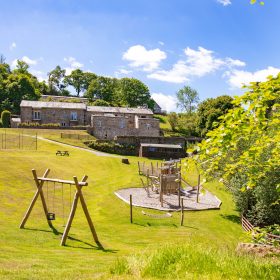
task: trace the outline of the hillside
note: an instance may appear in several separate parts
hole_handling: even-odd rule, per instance
[[[185,212],[185,226],[179,227],[180,216],[178,212],[170,219],[153,219],[143,216],[137,207],[134,211],[134,224],[129,224],[129,206],[114,196],[114,191],[120,188],[140,185],[136,157],[129,157],[130,165],[122,164],[120,158],[96,156],[86,151],[69,148],[70,157],[55,156],[56,151],[63,149],[59,145],[38,140],[38,151],[12,150],[0,150],[0,194],[1,198],[0,211],[1,215],[0,230],[0,279],[134,279],[155,277],[159,279],[173,277],[177,263],[179,279],[194,279],[201,275],[200,279],[239,279],[239,272],[246,279],[252,279],[256,274],[262,279],[276,279],[278,271],[276,260],[254,259],[247,257],[238,257],[234,252],[238,242],[246,239],[246,235],[242,230],[231,196],[222,186],[215,182],[209,183],[206,187],[223,201],[221,210],[215,211]],[[26,225],[26,229],[19,229],[20,222],[35,192],[35,187],[31,171],[34,167],[40,176],[47,168],[51,169],[49,177],[71,179],[76,175],[79,179],[87,173],[89,185],[83,189],[86,201],[100,240],[105,249],[101,250],[95,246],[79,203],[66,247],[59,246],[66,218],[62,218],[62,194],[58,191],[56,200],[49,203],[58,216],[54,223],[57,233],[48,227],[43,214],[41,202],[38,200]],[[154,250],[176,244],[172,267],[165,262],[161,252],[157,255]],[[173,272],[166,270],[156,275],[152,272],[158,264],[155,255]],[[135,255],[135,264],[139,263],[140,276],[136,271],[129,272],[126,268],[127,263],[132,263]],[[69,212],[69,189],[65,194],[64,210]],[[185,262],[188,245],[193,256],[189,263]],[[177,256],[181,245],[184,256],[182,263]],[[145,256],[151,255],[153,259],[146,259],[148,263],[141,262],[140,255]],[[49,196],[53,186],[49,183]],[[219,266],[227,268],[220,272]],[[61,133],[57,131],[51,134]]]

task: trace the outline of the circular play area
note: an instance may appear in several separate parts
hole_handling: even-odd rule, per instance
[[[168,194],[163,197],[163,206],[161,206],[161,202],[159,200],[159,193],[153,192],[147,193],[144,188],[129,188],[121,189],[115,192],[115,193],[120,199],[129,204],[130,202],[130,195],[132,195],[132,205],[138,207],[160,210],[165,211],[176,211],[181,210],[181,206],[179,206],[178,199],[178,194]],[[183,206],[184,210],[199,210],[220,209],[221,201],[214,195],[205,189],[201,191],[198,197],[198,202],[196,201],[197,195],[197,189],[189,187],[181,191],[181,199],[183,199]]]
[[[169,161],[161,164],[161,166],[155,166],[151,163],[138,163],[138,169],[139,175],[143,175],[141,179],[143,187],[136,187],[120,189],[115,192],[116,196],[125,202],[133,206],[165,211],[194,210],[201,210],[220,209],[221,201],[214,195],[203,187],[200,183],[195,187],[188,185],[181,176],[181,163],[178,161]]]

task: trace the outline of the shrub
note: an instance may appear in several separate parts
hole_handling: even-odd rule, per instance
[[[1,115],[1,119],[2,125],[5,129],[6,128],[10,127],[11,113],[9,111],[5,110],[3,111],[2,111]]]
[[[104,152],[109,153],[124,155],[137,155],[137,149],[136,145],[132,144],[122,144],[116,143],[112,141],[101,141],[96,140],[92,141],[85,141],[84,143],[89,147],[96,150]]]
[[[110,103],[106,101],[101,99],[99,99],[95,100],[92,104],[92,106],[106,106],[106,107],[110,106]]]
[[[61,128],[60,125],[61,124],[56,123],[40,124],[36,122],[32,123],[21,123],[19,124],[19,128]]]
[[[255,83],[251,83],[248,91],[242,96],[236,98],[233,102],[234,108],[229,110],[227,114],[219,118],[219,126],[215,129],[207,134],[208,139],[202,142],[198,159],[205,175],[209,178],[214,177],[223,179],[224,184],[228,186],[233,192],[238,208],[253,224],[262,226],[280,222],[280,163],[279,159],[280,147],[280,100],[279,96],[280,86],[280,74],[276,77],[268,77],[267,82]]]

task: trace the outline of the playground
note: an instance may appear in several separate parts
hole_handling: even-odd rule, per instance
[[[246,240],[246,235],[242,230],[231,196],[218,182],[205,183],[203,187],[223,202],[219,210],[186,211],[184,225],[180,227],[180,212],[175,211],[170,218],[158,219],[156,215],[160,215],[164,212],[153,209],[144,209],[155,217],[144,215],[141,207],[135,207],[133,214],[133,224],[130,223],[130,207],[114,194],[118,190],[132,188],[143,188],[140,178],[146,178],[138,173],[138,157],[129,157],[130,164],[123,164],[120,157],[101,156],[75,147],[67,147],[70,156],[57,156],[56,152],[62,149],[60,144],[43,140],[46,134],[59,137],[59,132],[38,132],[37,150],[11,149],[0,149],[0,175],[1,215],[0,230],[1,234],[0,279],[129,279],[150,278],[148,271],[149,255],[155,255],[160,248],[168,246],[166,253],[180,245],[187,247],[189,252],[198,257],[188,268],[189,276],[195,275],[202,263],[204,267],[200,278],[217,279],[229,276],[233,279],[249,276],[253,270],[261,276],[277,276],[277,267],[273,260],[255,260],[246,256],[239,258],[232,253],[240,241]],[[49,208],[46,214],[39,193],[24,227],[20,229],[21,224],[40,185],[47,169],[51,170],[43,186],[46,203]],[[76,195],[81,185],[84,201],[101,246],[96,241],[79,195],[73,217],[71,215]],[[125,272],[126,262],[134,258],[135,263],[146,265],[139,259],[141,255],[146,256],[147,265],[142,268],[147,272]],[[60,246],[69,218],[73,219],[64,246]],[[185,273],[172,270],[165,275],[182,278]],[[197,179],[197,174],[189,173],[190,180],[195,186]],[[223,263],[223,268],[213,270],[213,265],[218,266]],[[36,170],[38,182],[36,181],[32,169]],[[54,200],[53,183],[56,183]],[[211,262],[204,260],[211,255]],[[80,184],[86,176],[86,184]],[[55,214],[55,219],[51,220],[51,213]],[[31,130],[23,133],[35,133]],[[71,196],[69,183],[72,185]],[[137,265],[140,271],[141,265]],[[246,268],[242,267],[245,262]]]

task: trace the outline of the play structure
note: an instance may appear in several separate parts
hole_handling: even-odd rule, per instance
[[[152,162],[138,162],[138,172],[142,184],[141,187],[135,187],[120,189],[115,192],[115,193],[120,199],[134,207],[139,207],[164,211],[170,211],[200,210],[219,209],[222,202],[214,195],[205,189],[201,181],[199,172],[197,172],[197,179],[196,184],[192,185],[186,181],[186,174],[182,175],[182,164],[180,160],[171,160],[158,163]],[[151,216],[159,217],[169,217],[169,215],[164,214],[154,215]],[[130,196],[133,196],[133,202],[130,201]],[[147,211],[145,214],[149,214]]]
[[[58,179],[51,178],[47,177],[51,169],[46,170],[42,177],[38,177],[35,169],[32,169],[33,176],[37,189],[37,190],[25,215],[19,227],[23,229],[27,221],[38,198],[40,197],[47,222],[50,227],[53,228],[52,221],[56,219],[54,208],[56,191],[60,187],[61,200],[61,204],[63,212],[63,218],[64,216],[65,206],[64,201],[65,197],[64,192],[64,186],[69,186],[70,202],[71,208],[65,228],[62,237],[61,241],[61,245],[64,246],[66,242],[72,223],[77,207],[79,199],[80,201],[94,240],[99,247],[103,247],[99,241],[92,221],[83,195],[82,188],[88,185],[87,180],[88,176],[84,175],[81,181],[78,181],[77,177],[73,175],[73,181]],[[49,198],[50,193],[48,183],[53,184],[52,196],[52,206]],[[73,201],[71,204],[72,197],[72,193],[71,189],[74,185],[76,189]],[[56,204],[59,204],[59,200],[56,200]],[[46,183],[46,187],[44,188],[45,183]],[[46,195],[47,199],[44,199]],[[51,205],[53,210],[51,211]]]

